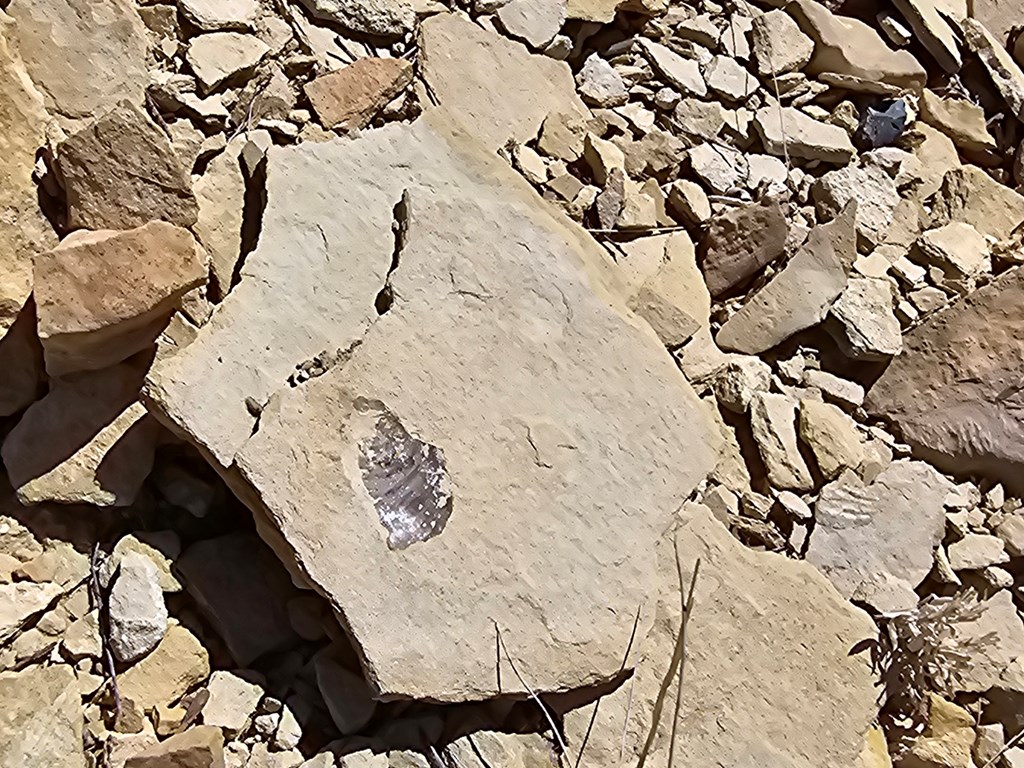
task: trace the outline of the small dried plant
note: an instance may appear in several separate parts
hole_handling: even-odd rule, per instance
[[[882,614],[878,619],[880,630],[878,639],[870,643],[873,668],[879,676],[882,689],[880,694],[881,718],[891,741],[899,742],[921,732],[928,722],[928,693],[933,692],[952,698],[956,678],[970,667],[972,655],[994,638],[991,633],[981,637],[967,638],[957,632],[957,624],[978,620],[983,610],[973,590],[965,590],[951,597],[928,595],[913,609]]]

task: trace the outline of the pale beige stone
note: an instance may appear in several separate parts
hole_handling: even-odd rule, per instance
[[[86,768],[87,763],[83,748],[83,711],[74,673],[70,666],[57,665],[49,667],[33,666],[18,672],[0,672],[0,699],[3,703],[3,712],[0,716],[0,765],[23,768]]]
[[[982,23],[973,18],[966,18],[962,23],[964,38],[971,50],[977,54],[991,78],[996,88],[1006,103],[1013,115],[1019,119],[1024,119],[1024,73],[1005,48]]]
[[[933,127],[950,137],[956,145],[967,151],[981,152],[994,150],[996,146],[995,140],[988,130],[985,113],[982,108],[965,99],[943,98],[930,89],[925,89],[920,100],[921,119]]]
[[[800,401],[799,418],[799,433],[801,441],[809,447],[823,476],[829,480],[833,479],[845,469],[856,469],[865,458],[863,442],[854,421],[836,406],[816,400],[805,398]]]
[[[233,80],[252,72],[270,49],[264,42],[255,36],[234,32],[212,32],[191,38],[186,56],[186,60],[198,80],[200,96],[206,96]]]
[[[5,642],[16,634],[25,621],[45,610],[63,591],[60,585],[49,582],[39,584],[28,582],[17,582],[13,583],[0,584],[0,642]]]
[[[1005,239],[1024,222],[1024,196],[996,181],[981,169],[975,166],[967,165],[947,172],[935,201],[933,216],[933,226],[941,226],[951,221],[965,222],[984,235],[989,235],[998,240]]]
[[[808,160],[816,160],[841,165],[846,163],[854,156],[854,148],[846,131],[839,126],[819,121],[799,109],[789,106],[767,106],[757,110],[754,116],[754,125],[763,142],[767,153],[781,157],[787,154],[792,157]]]
[[[774,488],[807,491],[813,487],[813,477],[799,449],[797,434],[797,401],[785,395],[757,391],[751,399],[750,414],[752,433],[767,472],[769,482]]]

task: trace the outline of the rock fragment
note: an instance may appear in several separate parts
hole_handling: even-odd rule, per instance
[[[779,107],[768,106],[757,110],[754,116],[754,125],[764,144],[765,151],[779,157],[788,156],[808,160],[816,160],[841,165],[847,163],[854,156],[854,148],[847,133],[841,127],[816,120],[802,111],[791,106]]]
[[[954,220],[969,224],[982,234],[991,236],[997,240],[1002,240],[1010,236],[1024,221],[1024,196],[1009,187],[999,183],[978,167],[967,165],[950,170],[944,175],[941,186],[934,203],[932,224],[937,227]]]
[[[828,480],[835,479],[844,469],[856,469],[866,459],[861,437],[854,421],[836,406],[826,403],[806,398],[800,401],[799,418],[799,435],[801,440],[811,451],[823,476]]]
[[[1000,94],[1010,109],[1012,114],[1019,119],[1024,119],[1024,74],[1005,48],[982,23],[974,18],[965,18],[962,23],[964,37],[968,45],[979,57]]]
[[[857,202],[856,220],[858,241],[870,249],[884,242],[887,233],[892,225],[895,211],[901,199],[894,179],[882,168],[874,164],[852,165],[826,173],[812,186],[811,192],[819,215],[828,218],[835,217],[852,199]]]
[[[65,128],[72,129],[80,122],[106,112],[125,99],[133,103],[142,103],[144,86],[148,82],[146,52],[149,44],[146,30],[134,4],[125,0],[41,0],[32,2],[10,4],[7,11],[15,23],[4,33],[17,49],[31,79],[42,95],[46,111],[63,118]]]
[[[943,98],[930,89],[925,89],[920,100],[921,119],[933,127],[950,137],[957,146],[968,152],[981,152],[990,151],[996,148],[995,140],[988,130],[984,110],[980,107],[964,99]]]
[[[314,662],[317,684],[333,721],[343,735],[357,733],[372,717],[377,706],[370,688],[361,674],[346,668],[328,653],[321,652],[314,658]]]
[[[746,413],[755,395],[760,392],[769,392],[771,384],[771,369],[768,364],[753,356],[736,356],[736,359],[731,361],[716,372],[712,380],[712,385],[717,401],[727,410],[737,413]]]
[[[178,0],[177,5],[181,12],[190,22],[203,31],[214,31],[238,29],[248,30],[254,27],[260,14],[260,7],[257,0]]]
[[[101,369],[122,361],[152,345],[185,294],[207,282],[206,257],[188,231],[165,222],[155,221],[127,231],[106,230],[73,232],[54,249],[36,259],[34,272],[38,327],[49,375],[62,376],[76,371]]]
[[[206,725],[192,727],[144,750],[128,758],[124,768],[214,768],[224,768],[224,738],[219,728]]]
[[[953,221],[948,224],[925,232],[918,239],[916,244],[920,253],[927,262],[938,267],[950,278],[957,279],[973,277],[991,270],[989,245],[984,236],[968,223]]]
[[[121,695],[135,704],[143,712],[159,705],[168,705],[176,701],[190,689],[207,678],[210,673],[209,658],[206,650],[190,631],[180,625],[172,625],[154,650],[117,677]]]
[[[707,86],[701,72],[699,64],[695,60],[685,58],[665,46],[645,38],[639,38],[638,43],[642,54],[666,81],[670,85],[682,94],[703,97],[707,95]]]
[[[60,585],[53,583],[16,582],[0,584],[0,642],[5,642],[16,634],[25,621],[45,610],[63,591]]]
[[[318,116],[325,128],[355,130],[363,129],[378,112],[408,86],[413,76],[413,68],[411,63],[401,58],[386,59],[366,57],[358,60],[343,68],[320,76],[306,84],[304,90]]]
[[[974,719],[970,712],[931,693],[929,699],[928,725],[924,732],[910,744],[908,755],[900,762],[923,768],[930,768],[934,766],[961,766],[968,768],[974,764],[971,758],[972,748],[975,740]]]
[[[782,9],[774,9],[754,16],[751,34],[752,49],[759,74],[763,76],[779,75],[800,70],[809,62],[814,51],[814,42],[802,32],[792,16]]]
[[[576,93],[568,65],[542,55],[531,55],[520,45],[453,14],[438,14],[424,21],[420,28],[420,63],[424,80],[442,106],[486,146],[494,150],[502,146],[511,138],[522,144],[534,138],[547,115],[553,112],[567,112],[587,116],[588,112]]]
[[[871,389],[865,406],[872,415],[882,415],[896,423],[915,452],[950,472],[982,474],[1003,480],[1016,493],[1024,492],[1024,457],[1018,437],[1021,429],[1021,397],[1015,384],[1022,376],[1024,333],[1019,315],[1012,308],[1024,299],[1024,271],[1015,267],[946,310],[933,316],[904,337],[904,353],[897,357]]]
[[[997,536],[982,534],[969,534],[962,539],[948,546],[949,563],[954,570],[976,570],[1008,562],[1010,557],[1005,551],[1003,540]]]
[[[767,471],[769,481],[774,488],[804,491],[812,489],[813,481],[811,473],[800,452],[797,436],[797,401],[785,395],[761,392],[754,395],[750,403],[751,426],[758,449]]]
[[[72,229],[123,229],[142,226],[152,220],[163,220],[182,227],[189,227],[196,222],[197,208],[188,173],[163,132],[142,112],[129,102],[121,102],[115,108],[63,142],[58,149],[58,165],[67,192],[68,226]]]
[[[1024,623],[1015,607],[1011,591],[1003,589],[997,592],[990,598],[981,602],[981,614],[975,621],[956,624],[956,635],[964,645],[972,648],[970,663],[958,666],[953,680],[954,690],[971,693],[982,693],[999,685],[1005,677],[1009,683],[1017,675],[1015,671],[1024,655]]]
[[[941,540],[946,525],[942,502],[953,485],[927,464],[913,461],[892,463],[868,484],[849,472],[823,488],[815,508],[815,525],[806,554],[807,561],[821,569],[844,597],[866,603],[881,611],[903,610],[915,606],[918,599],[914,590],[932,568],[934,549]]]
[[[817,570],[805,563],[746,549],[703,507],[694,504],[683,510],[676,528],[664,537],[655,551],[660,579],[656,594],[658,619],[639,648],[631,699],[629,683],[602,699],[582,760],[585,765],[611,765],[619,762],[622,732],[626,733],[625,759],[636,762],[652,729],[656,735],[647,757],[656,765],[667,764],[677,686],[667,687],[661,722],[651,723],[652,706],[670,675],[669,668],[680,625],[680,591],[687,589],[697,558],[701,563],[695,594],[696,608],[687,624],[686,679],[679,720],[687,724],[686,737],[678,739],[674,751],[682,766],[741,765],[753,756],[805,766],[855,765],[867,727],[876,710],[874,683],[862,659],[848,652],[859,639],[873,635],[874,629],[868,617],[839,596]],[[591,719],[591,706],[566,714],[567,735],[580,741]],[[814,733],[793,724],[825,717],[832,727]],[[784,748],[771,734],[788,734]],[[761,628],[756,634],[746,630],[751,621]],[[734,649],[728,659],[721,649]]]
[[[848,265],[852,264],[855,253],[854,223],[856,206],[851,204],[833,222],[815,227],[800,250],[770,282],[755,293],[739,311],[723,324],[715,340],[722,348],[750,354],[766,351],[799,331],[815,325],[823,320],[832,304],[846,288]]]
[[[628,91],[624,81],[615,68],[595,52],[588,56],[577,77],[577,84],[580,95],[586,103],[599,107],[611,107],[625,104],[628,100]]]
[[[926,49],[946,72],[955,73],[960,70],[963,62],[959,49],[958,37],[959,29],[955,29],[947,19],[950,12],[950,5],[934,0],[894,0],[894,4],[910,25],[914,33]],[[961,22],[963,18],[953,18],[953,24]]]
[[[153,650],[162,639],[167,629],[168,614],[160,586],[158,569],[144,554],[128,553],[121,558],[118,574],[114,580],[108,602],[110,621],[110,635],[111,649],[120,662],[133,662]]]
[[[704,276],[712,295],[717,297],[748,279],[784,253],[788,232],[786,219],[778,200],[767,199],[761,202],[735,207],[712,219],[702,245]]]
[[[893,311],[893,288],[889,280],[873,278],[851,278],[846,288],[830,309],[826,328],[846,355],[852,359],[878,361],[883,361],[901,353],[903,346],[902,333],[897,319]]]
[[[406,0],[301,0],[303,6],[316,18],[337,24],[356,33],[392,38],[401,37],[414,31],[416,15],[413,5]]]
[[[256,36],[234,32],[211,32],[191,39],[185,58],[198,80],[200,96],[206,96],[218,89],[221,85],[252,72],[268,52],[270,48]]]
[[[87,762],[83,750],[83,710],[74,674],[70,666],[58,664],[50,667],[32,666],[17,672],[0,672],[0,699],[4,704],[4,712],[0,720],[0,764],[7,766],[36,766],[50,768],[86,768]]]
[[[217,670],[212,674],[207,687],[209,698],[203,709],[203,721],[205,725],[218,726],[228,737],[232,738],[245,731],[264,693],[262,687],[233,672]]]
[[[759,90],[761,83],[733,58],[719,55],[714,57],[707,65],[704,70],[705,81],[710,91],[728,102],[739,102],[744,101]]]
[[[101,506],[126,506],[131,504],[150,471],[160,427],[137,401],[143,374],[135,360],[99,371],[79,373],[51,381],[49,393],[27,409],[21,419],[3,441],[2,456],[12,485],[23,505],[52,501],[63,503],[86,503]]]
[[[507,34],[516,39],[524,41],[533,49],[541,49],[551,42],[566,20],[566,0],[509,0],[498,9],[496,16],[498,21]]]

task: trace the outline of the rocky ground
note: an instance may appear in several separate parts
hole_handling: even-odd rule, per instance
[[[0,758],[2,768],[579,768],[583,767],[1014,768],[1024,760],[1024,401],[1024,39],[1018,0],[789,1],[479,0],[467,6],[422,0],[9,0],[0,12]]]

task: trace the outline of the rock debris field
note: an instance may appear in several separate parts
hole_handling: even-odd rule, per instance
[[[0,768],[1024,768],[1024,80],[1024,5],[1018,0],[670,0],[1,0],[0,30]]]

